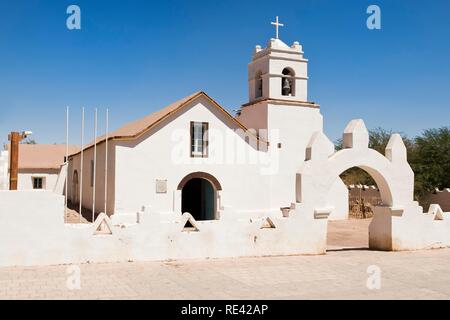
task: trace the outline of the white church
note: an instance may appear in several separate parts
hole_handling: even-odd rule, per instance
[[[137,261],[326,253],[328,220],[347,218],[348,192],[339,175],[351,167],[359,167],[371,175],[379,187],[382,203],[372,208],[374,214],[368,229],[369,248],[373,250],[399,251],[450,247],[450,213],[442,211],[439,205],[431,205],[427,213],[414,199],[414,174],[408,163],[406,148],[399,134],[392,134],[384,154],[369,148],[369,134],[362,119],[351,120],[342,132],[343,148],[339,151],[323,132],[323,119],[318,105],[307,100],[308,62],[299,43],[295,42],[290,46],[280,40],[277,36],[269,41],[266,49],[256,45],[248,70],[249,99],[234,117],[204,92],[197,92],[143,118],[130,123],[71,154],[61,168],[54,190],[34,190],[0,191],[0,262],[0,266],[61,264],[68,263]],[[93,213],[93,223],[68,223],[64,221],[66,200]]]
[[[81,168],[81,152],[70,156],[68,196],[71,202],[77,204],[81,200],[84,208],[98,212],[105,212],[109,215],[138,212],[143,206],[151,206],[153,210],[164,212],[189,212],[197,220],[210,220],[219,219],[220,208],[231,207],[238,215],[259,216],[288,210],[296,198],[296,173],[305,159],[305,151],[314,132],[323,132],[323,120],[319,105],[308,101],[308,61],[299,42],[295,42],[290,46],[276,38],[269,41],[267,48],[255,47],[248,69],[248,100],[234,117],[204,92],[197,92],[137,121],[127,124],[108,136],[107,189],[105,194],[105,179],[106,137],[97,140],[95,168],[94,167],[94,143],[84,149],[83,162],[83,180],[80,176]],[[348,191],[341,179],[336,179],[328,198],[333,207],[330,218],[346,218],[348,210]],[[94,171],[96,176],[94,197]],[[81,193],[81,179],[83,186]]]

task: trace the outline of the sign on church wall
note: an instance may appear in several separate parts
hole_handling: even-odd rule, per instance
[[[167,180],[156,179],[156,193],[167,193]]]

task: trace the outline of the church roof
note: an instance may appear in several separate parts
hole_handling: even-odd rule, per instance
[[[196,92],[173,103],[163,108],[142,118],[126,124],[117,130],[110,133],[111,137],[118,139],[119,138],[136,138],[145,132],[158,122],[166,118],[184,105],[185,105],[199,95],[201,93]]]
[[[170,117],[186,106],[191,102],[200,97],[203,97],[210,101],[214,107],[218,108],[227,117],[239,127],[249,133],[250,136],[253,136],[257,139],[262,140],[253,133],[248,131],[248,129],[215,101],[204,92],[200,91],[183,98],[159,110],[144,117],[129,123],[114,131],[108,134],[108,140],[129,140],[136,139],[143,135],[160,122]],[[106,136],[97,137],[97,145],[106,141]],[[94,141],[85,146],[84,150],[88,149],[94,146]],[[80,150],[70,156],[74,156],[82,151]]]

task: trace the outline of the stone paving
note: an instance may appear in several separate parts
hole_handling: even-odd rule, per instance
[[[79,266],[80,274],[80,289],[70,289],[71,281],[76,274],[77,266],[68,265],[37,267],[16,267],[0,268],[0,299],[450,299],[450,249],[407,252],[380,252],[363,249],[359,241],[366,239],[367,221],[351,221],[346,223],[340,222],[330,224],[330,238],[332,250],[325,255],[315,256],[293,256],[250,258],[216,259],[162,262],[139,262],[100,264],[84,264]],[[367,279],[373,275],[368,272],[368,266],[376,266],[381,272],[380,289],[368,289]],[[335,235],[333,230],[350,230],[357,242],[353,245],[354,249],[348,249],[351,237]],[[337,250],[338,246],[345,249]]]

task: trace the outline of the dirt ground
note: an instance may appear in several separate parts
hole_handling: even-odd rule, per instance
[[[350,220],[334,221],[328,221],[327,245],[329,250],[354,248],[368,248],[368,230],[371,219],[348,219]]]

